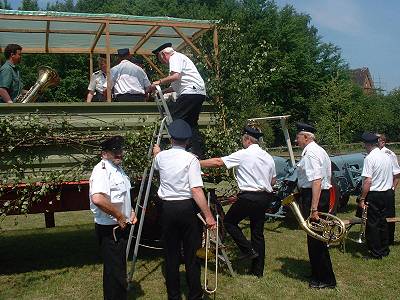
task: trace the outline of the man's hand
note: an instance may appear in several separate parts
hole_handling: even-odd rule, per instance
[[[131,215],[130,222],[132,225],[137,223],[137,219],[136,215],[134,211],[132,211]]]
[[[315,222],[319,221],[319,218],[318,211],[312,211],[310,215],[310,219]]]
[[[154,158],[157,154],[161,152],[161,149],[159,145],[154,145],[153,148],[153,156]]]
[[[359,199],[358,204],[359,207],[363,209],[368,205],[366,204],[364,199]]]
[[[213,216],[211,215],[208,217],[206,217],[206,222],[208,229],[214,230],[215,228],[216,230],[217,225],[215,220]]]
[[[154,92],[156,89],[156,84],[154,84],[154,82],[146,89],[146,93],[150,94]]]
[[[122,230],[125,229],[125,228],[127,224],[125,216],[121,213],[119,217],[118,216],[117,221],[119,225]]]

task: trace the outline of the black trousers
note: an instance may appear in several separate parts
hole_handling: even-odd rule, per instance
[[[386,198],[385,212],[386,218],[396,217],[395,210],[395,191],[391,189],[388,191],[388,195]],[[390,223],[387,223],[388,229],[388,241],[389,245],[394,245],[395,221]]]
[[[191,141],[192,153],[196,155],[201,159],[203,158],[204,154],[204,143],[199,131],[198,124],[199,115],[201,111],[202,105],[205,100],[206,96],[202,95],[194,94],[183,94],[178,97],[175,103],[170,103],[170,108],[171,114],[173,119],[182,119],[187,122],[190,126],[192,130],[192,136]]]
[[[117,102],[145,102],[145,95],[143,94],[133,94],[127,93],[125,94],[120,94],[116,95],[114,101]]]
[[[316,281],[321,283],[332,284],[336,284],[336,280],[332,265],[328,248],[326,243],[318,240],[307,235],[307,242],[309,257],[311,268],[311,280]],[[312,188],[301,189],[302,202],[301,205],[302,214],[305,219],[309,217],[311,208],[312,194]],[[319,200],[318,211],[323,212],[329,212],[329,206],[330,194],[329,190],[322,190]]]
[[[103,260],[103,291],[105,300],[118,300],[127,299],[127,278],[126,255],[127,242],[129,235],[129,225],[125,230],[117,229],[116,234],[117,241],[115,241],[113,234],[113,228],[118,225],[103,225],[95,224],[95,229],[98,239]]]
[[[388,245],[388,228],[386,220],[386,199],[392,195],[392,189],[380,192],[376,191],[371,191],[367,194],[366,201],[368,204],[367,216],[366,231],[366,239],[367,245],[371,255],[375,257],[380,257],[387,256],[390,251]]]
[[[97,90],[95,95],[93,95],[92,102],[103,102],[107,101],[107,98],[100,92],[98,91]]]
[[[200,211],[192,198],[187,200],[171,201],[163,201],[161,218],[162,222],[162,232],[164,244],[166,267],[166,282],[168,299],[181,299],[180,286],[180,280],[179,269],[181,253],[181,246],[183,245],[185,267],[187,284],[189,288],[189,294],[187,299],[202,299],[203,292],[200,280],[201,273],[200,262],[196,255],[196,251],[201,247],[202,229],[200,221],[196,214]]]
[[[248,253],[253,249],[260,255],[252,261],[251,274],[258,276],[263,276],[265,255],[264,225],[265,219],[265,213],[272,200],[272,194],[267,192],[242,192],[238,194],[238,198],[228,211],[224,219],[224,225],[226,229],[243,253]],[[238,225],[241,221],[248,217],[250,218],[251,242],[247,240],[242,231]]]

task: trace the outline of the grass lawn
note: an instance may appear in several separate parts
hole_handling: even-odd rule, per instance
[[[102,266],[93,229],[91,211],[60,213],[56,214],[56,228],[44,229],[44,215],[17,216],[15,225],[14,217],[8,217],[1,223],[0,240],[0,299],[102,299]],[[396,234],[396,245],[392,246],[390,255],[380,261],[366,261],[361,258],[366,253],[365,246],[347,240],[347,253],[343,253],[337,248],[332,248],[330,252],[338,283],[337,290],[309,290],[307,277],[310,272],[308,258],[305,233],[299,229],[294,220],[282,220],[265,224],[266,251],[265,274],[261,279],[245,274],[249,265],[245,262],[234,262],[238,251],[227,238],[228,254],[232,260],[234,269],[238,274],[232,279],[224,269],[220,271],[216,299],[290,299],[294,297],[302,299],[400,299],[400,223]],[[166,299],[166,292],[163,274],[163,260],[159,251],[149,250],[141,250],[136,272],[134,277],[135,285],[129,299]],[[346,212],[338,214],[344,219],[354,217],[355,204],[350,204]],[[352,227],[349,238],[357,238],[359,227]],[[186,292],[184,272],[182,267],[181,282]],[[399,216],[400,210],[399,201],[397,201],[397,211]],[[248,224],[243,222],[245,229],[248,233]]]

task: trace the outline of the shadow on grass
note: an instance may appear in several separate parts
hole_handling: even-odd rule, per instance
[[[98,242],[95,234],[94,225],[70,226],[57,227],[49,229],[18,231],[10,232],[0,235],[0,274],[3,275],[23,273],[34,271],[51,270],[69,267],[81,267],[85,265],[102,264]],[[140,248],[139,255],[140,260],[145,262],[161,256],[161,251],[143,251]]]
[[[277,260],[281,262],[282,262],[282,266],[280,270],[279,271],[284,275],[293,279],[299,280],[305,282],[309,280],[310,272],[311,272],[310,267],[309,261],[300,259],[296,259],[289,257],[278,257]]]

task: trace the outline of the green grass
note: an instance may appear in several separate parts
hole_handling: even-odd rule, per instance
[[[40,215],[18,216],[16,226],[11,215],[1,222],[0,245],[0,299],[102,299],[102,266],[93,227],[91,212],[60,213],[56,214],[56,228],[44,229],[44,217]],[[400,292],[399,282],[400,260],[400,224],[396,233],[396,245],[392,247],[390,255],[381,261],[366,261],[361,258],[366,252],[365,245],[360,245],[348,240],[346,253],[342,253],[338,248],[332,248],[330,252],[338,283],[337,289],[316,291],[308,288],[307,276],[310,272],[308,258],[305,233],[298,229],[294,220],[267,222],[265,228],[266,248],[265,275],[260,279],[245,274],[249,266],[246,262],[234,262],[238,252],[228,237],[227,242],[228,254],[232,260],[234,269],[238,274],[233,279],[225,269],[220,272],[216,299],[290,299],[294,297],[302,299],[398,299]],[[134,288],[130,295],[130,299],[166,299],[166,292],[163,274],[163,260],[160,251],[141,250],[136,272]],[[346,212],[338,215],[343,218],[351,218],[354,214],[355,204],[350,204]],[[355,226],[349,234],[349,238],[357,238],[359,228]],[[183,291],[186,291],[184,272],[182,267],[181,280]],[[244,222],[244,229],[248,234],[248,224]],[[398,213],[400,205],[396,204]]]

